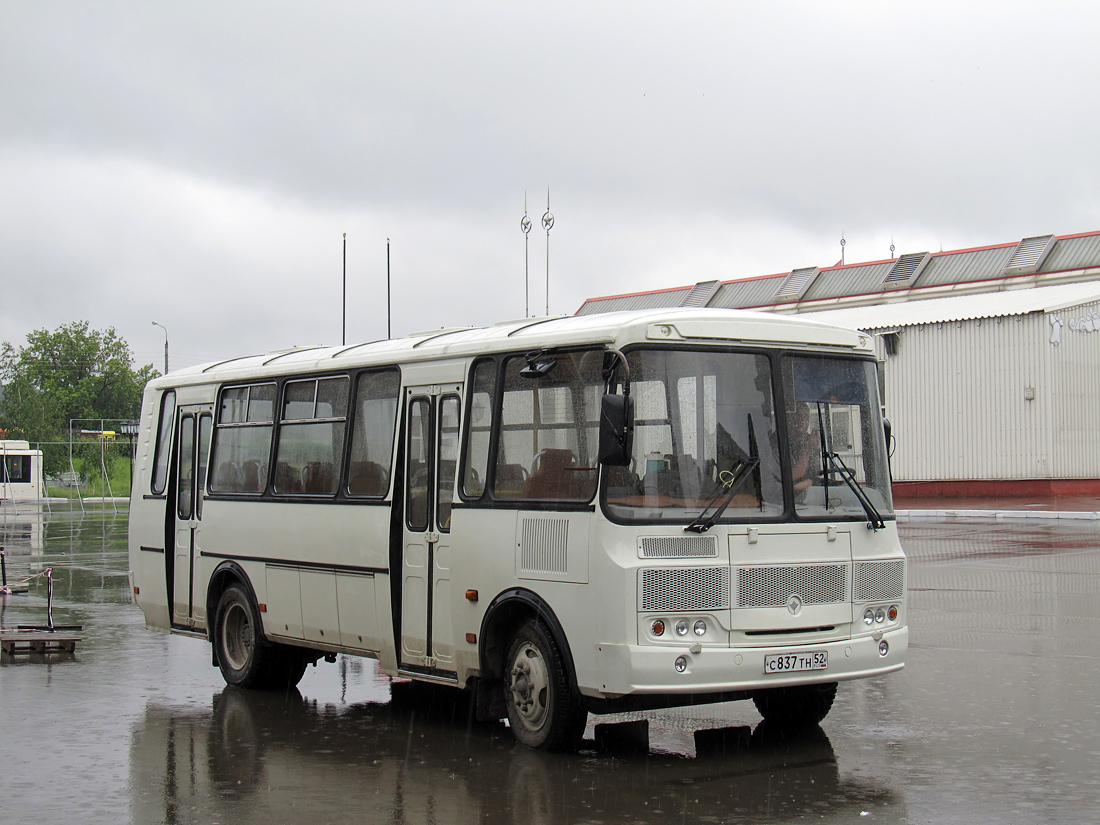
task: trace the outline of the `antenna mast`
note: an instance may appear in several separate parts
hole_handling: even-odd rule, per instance
[[[542,217],[542,224],[546,231],[546,315],[549,316],[549,237],[551,228],[554,226],[554,217],[550,210],[550,191],[548,186],[547,201],[547,210]]]
[[[527,202],[527,194],[525,189],[524,200],[524,214],[519,225],[525,237],[525,318],[530,317],[529,302],[529,234],[532,227],[532,223],[528,215]]]

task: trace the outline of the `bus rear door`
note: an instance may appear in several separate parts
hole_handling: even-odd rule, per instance
[[[192,405],[179,407],[177,450],[175,465],[175,498],[173,540],[174,563],[172,569],[172,624],[176,627],[193,629],[205,620],[204,604],[201,597],[195,598],[195,564],[200,551],[200,531],[212,422],[211,405]],[[200,608],[199,615],[194,611],[197,603]]]

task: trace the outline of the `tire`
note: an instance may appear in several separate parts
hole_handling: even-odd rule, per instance
[[[787,729],[811,726],[819,723],[828,715],[836,696],[838,685],[834,682],[819,684],[771,689],[754,694],[753,701],[764,720],[775,727]]]
[[[579,698],[570,688],[562,655],[544,624],[536,620],[527,620],[511,638],[504,664],[504,685],[505,703],[510,726],[517,741],[532,749],[550,751],[571,751],[577,748],[582,738],[588,714]]]
[[[295,687],[303,676],[307,661],[298,651],[284,646],[268,643],[263,636],[259,615],[250,596],[241,584],[235,583],[225,590],[218,603],[214,639],[219,667],[227,684],[237,687],[261,690],[280,690]]]

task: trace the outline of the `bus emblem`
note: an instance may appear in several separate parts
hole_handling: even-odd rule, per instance
[[[801,598],[796,595],[791,595],[786,602],[786,606],[791,615],[798,615],[802,608],[803,603]]]

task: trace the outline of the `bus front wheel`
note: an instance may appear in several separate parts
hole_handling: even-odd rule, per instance
[[[511,730],[520,743],[533,749],[553,751],[575,750],[582,738],[588,713],[569,686],[562,655],[544,624],[536,620],[527,620],[511,637],[505,662],[505,701]]]
[[[820,723],[829,713],[837,693],[837,682],[771,689],[753,694],[753,701],[760,713],[766,721],[780,727],[790,728],[805,727]]]
[[[218,602],[214,640],[219,667],[227,684],[242,688],[261,689],[282,689],[295,686],[304,674],[306,660],[296,651],[281,645],[270,645],[263,637],[258,611],[242,584],[232,584],[226,589]]]

